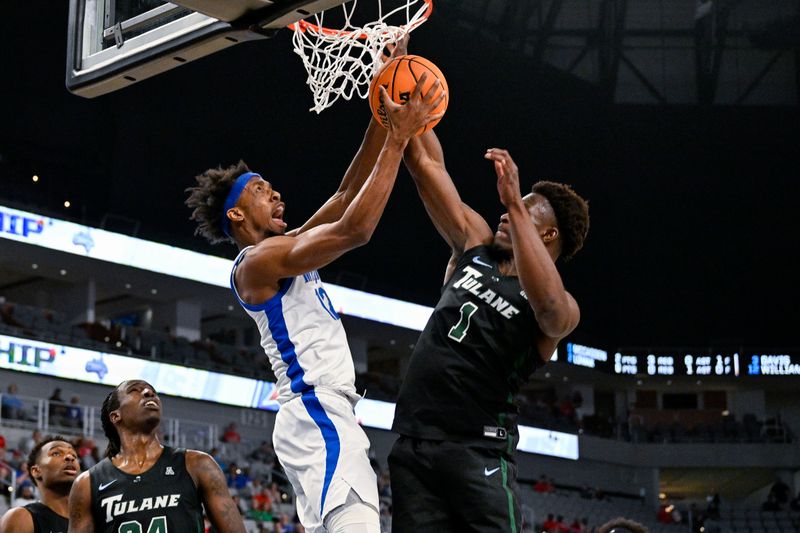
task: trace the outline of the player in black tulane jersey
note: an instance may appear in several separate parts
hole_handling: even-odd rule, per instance
[[[104,401],[101,412],[101,421],[109,443],[105,459],[77,478],[69,496],[70,533],[200,533],[204,531],[203,506],[218,533],[245,533],[243,520],[229,493],[224,475],[215,461],[207,454],[193,450],[176,449],[164,446],[158,441],[157,430],[161,420],[161,402],[152,386],[140,379],[122,382]]]
[[[520,532],[522,528],[516,492],[515,445],[518,439],[514,395],[533,371],[549,360],[559,341],[575,328],[579,320],[579,306],[564,287],[554,261],[560,257],[569,258],[582,247],[589,223],[587,203],[565,184],[538,182],[527,196],[521,197],[517,167],[506,150],[489,149],[484,157],[494,163],[500,200],[507,210],[494,234],[485,220],[463,203],[445,167],[441,147],[433,131],[410,141],[404,158],[435,227],[452,249],[441,297],[414,350],[397,404],[393,430],[400,434],[389,457],[393,500],[393,532]]]
[[[68,498],[71,486],[80,472],[80,467],[74,446],[62,436],[46,437],[32,449],[28,458],[28,471],[30,478],[38,489],[40,496],[40,501],[9,510],[0,520],[0,533],[68,533]]]

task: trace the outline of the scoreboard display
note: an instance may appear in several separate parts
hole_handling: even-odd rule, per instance
[[[773,354],[755,353],[757,350],[718,351],[678,349],[672,350],[618,350],[612,353],[603,349],[567,342],[565,363],[594,369],[617,375],[680,377],[701,377],[800,376],[800,354]]]
[[[800,356],[783,354],[755,354],[748,357],[747,364],[747,375],[765,375],[800,376]]]
[[[720,353],[712,355],[689,353],[640,352],[628,353],[617,352],[614,356],[614,373],[637,375],[644,374],[652,376],[739,376],[739,353]]]

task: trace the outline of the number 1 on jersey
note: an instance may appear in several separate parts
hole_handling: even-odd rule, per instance
[[[448,336],[452,339],[458,342],[461,342],[469,329],[471,316],[477,311],[478,307],[474,304],[470,302],[465,302],[460,309],[460,319],[458,323],[450,329]]]

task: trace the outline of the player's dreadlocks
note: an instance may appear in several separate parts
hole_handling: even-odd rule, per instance
[[[110,418],[110,413],[119,408],[120,402],[117,393],[117,388],[110,392],[103,402],[101,410],[101,424],[108,441],[108,445],[106,449],[106,455],[109,459],[121,452],[121,440],[117,430]]]
[[[237,164],[224,168],[220,167],[209,169],[196,176],[197,186],[185,189],[190,194],[185,202],[193,211],[190,218],[198,223],[195,233],[204,237],[213,244],[230,241],[229,237],[223,232],[221,224],[224,204],[228,194],[237,177],[242,174],[250,171],[247,165],[241,160]]]
[[[552,207],[557,221],[561,242],[561,256],[566,260],[571,259],[582,247],[589,228],[589,221],[588,202],[581,197],[568,185],[549,181],[539,181],[533,185],[532,192],[544,196]]]

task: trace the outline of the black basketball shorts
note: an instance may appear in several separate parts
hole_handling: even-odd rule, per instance
[[[440,533],[491,532],[518,533],[523,531],[516,480],[517,468],[514,458],[506,450],[456,442],[418,439],[400,436],[395,443],[388,459],[391,479],[392,497],[392,533]]]

